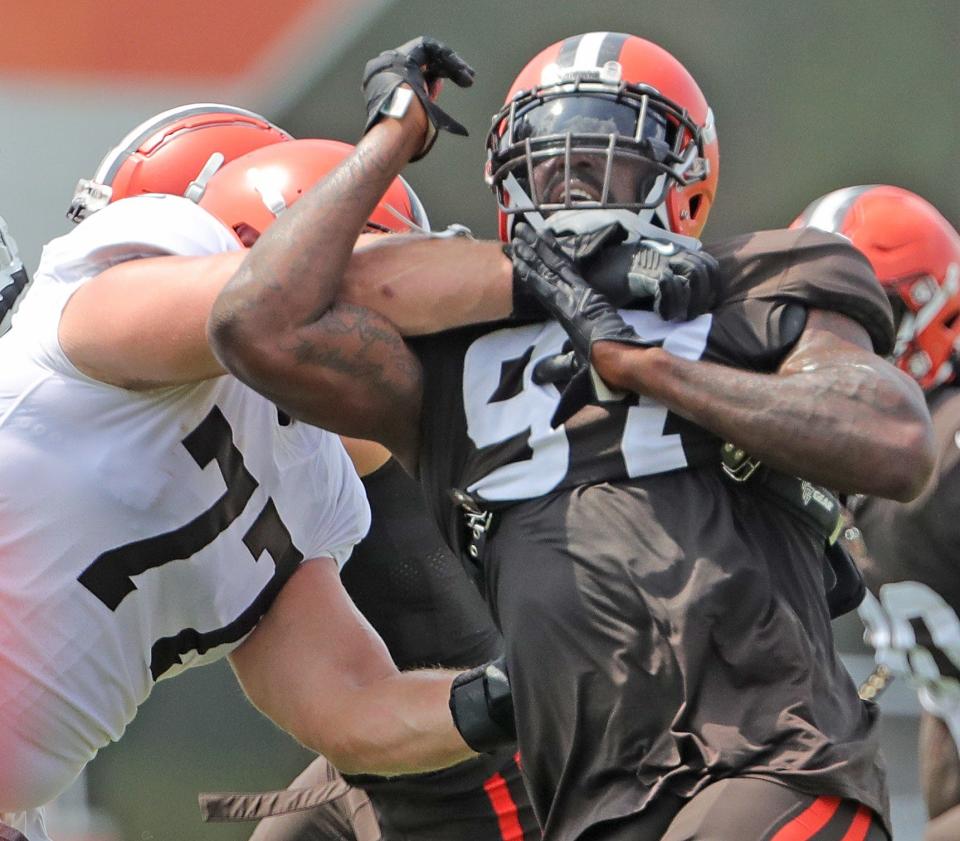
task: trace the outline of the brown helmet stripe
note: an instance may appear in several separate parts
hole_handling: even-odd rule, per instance
[[[618,61],[624,44],[629,37],[627,34],[610,32],[606,34],[598,53],[597,66],[602,66],[609,61]]]

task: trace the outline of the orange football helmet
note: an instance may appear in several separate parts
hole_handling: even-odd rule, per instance
[[[319,139],[301,139],[258,149],[227,164],[209,180],[199,204],[233,230],[244,245],[250,246],[283,211],[351,154],[354,146],[339,141]],[[368,230],[401,233],[413,230],[429,230],[429,223],[422,204],[412,189],[402,177],[396,177],[367,222]]]
[[[719,150],[712,111],[695,80],[671,54],[649,41],[623,33],[594,32],[566,38],[542,51],[527,64],[512,85],[503,108],[494,117],[487,139],[488,160],[486,178],[498,197],[501,239],[509,238],[510,215],[533,211],[544,214],[562,210],[617,208],[629,209],[675,233],[697,238],[705,223],[715,195],[719,171]],[[545,161],[558,158],[563,161],[547,184],[539,183],[533,173]],[[626,177],[637,180],[625,190],[615,182]],[[577,164],[590,159],[595,178]]]
[[[259,115],[241,108],[215,103],[199,103],[177,107],[155,115],[137,126],[105,155],[92,178],[79,181],[66,216],[76,222],[118,199],[146,193],[185,195],[196,201],[202,194],[206,180],[222,165],[242,155],[264,146],[291,140],[291,136]]]
[[[867,257],[890,298],[899,322],[897,340],[893,355],[895,363],[927,390],[955,378],[960,354],[960,235],[932,205],[914,193],[894,186],[868,185],[845,188],[829,193],[810,204],[790,227],[810,226],[843,235]]]

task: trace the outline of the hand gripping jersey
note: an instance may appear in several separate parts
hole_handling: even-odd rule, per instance
[[[587,483],[648,476],[719,461],[719,439],[650,399],[633,395],[616,404],[588,407],[564,424],[552,429],[550,423],[560,393],[555,385],[534,383],[536,364],[570,347],[565,332],[554,322],[521,325],[505,323],[456,330],[411,342],[424,364],[426,387],[421,471],[426,485],[440,492],[430,499],[440,522],[449,527],[448,538],[459,533],[459,517],[453,510],[448,491],[456,487],[492,507]],[[765,231],[704,246],[720,261],[722,282],[713,311],[687,322],[667,323],[649,311],[621,310],[621,315],[645,339],[689,360],[703,359],[758,372],[774,372],[803,330],[807,309],[816,307],[846,314],[866,327],[879,354],[887,353],[893,344],[893,324],[889,305],[866,260],[840,237],[811,229],[800,231]]]
[[[296,422],[282,425],[275,406],[228,375],[189,385],[134,392],[96,382],[78,371],[65,356],[57,341],[59,316],[72,291],[110,265],[144,256],[212,254],[238,248],[234,239],[215,219],[187,199],[146,195],[112,204],[45,248],[33,287],[0,346],[0,812],[24,810],[46,802],[66,786],[103,745],[119,738],[156,681],[226,655],[251,631],[301,560],[330,555],[342,564],[369,525],[369,512],[360,483],[337,437]]]

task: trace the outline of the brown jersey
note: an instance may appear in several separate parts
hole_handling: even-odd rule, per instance
[[[532,371],[540,361],[562,351],[567,337],[556,323],[518,325],[498,322],[413,341],[425,372],[420,480],[450,543],[463,550],[463,520],[451,501],[451,489],[465,490],[496,515],[485,553],[486,587],[504,635],[514,693],[519,740],[532,798],[547,839],[576,839],[596,824],[617,821],[668,801],[682,803],[718,778],[759,775],[809,793],[857,799],[885,817],[887,807],[873,705],[862,703],[834,651],[821,574],[823,537],[763,496],[762,487],[733,484],[720,472],[718,439],[645,397],[586,407],[556,430],[549,425],[560,394],[555,386],[535,384]],[[759,232],[707,246],[720,262],[721,281],[713,311],[687,323],[666,323],[650,312],[621,311],[639,335],[679,356],[772,373],[801,335],[810,308],[838,311],[863,324],[879,352],[888,352],[894,335],[889,305],[866,260],[842,238],[809,230]]]
[[[534,383],[533,373],[538,363],[559,353],[567,343],[567,336],[556,322],[522,324],[503,322],[450,331],[410,342],[424,365],[425,384],[420,473],[431,507],[455,547],[459,538],[459,518],[447,493],[454,488],[466,491],[490,508],[597,481],[612,481],[647,476],[717,462],[719,442],[713,434],[687,421],[651,399],[632,395],[617,403],[588,406],[559,427],[550,426],[559,396],[557,385]],[[759,372],[773,372],[802,333],[808,308],[831,309],[856,319],[869,331],[878,354],[890,352],[894,328],[889,304],[864,257],[842,238],[813,229],[759,232],[706,245],[720,263],[720,286],[713,311],[685,323],[667,323],[649,311],[621,310],[623,316],[643,338],[687,359],[702,359]]]

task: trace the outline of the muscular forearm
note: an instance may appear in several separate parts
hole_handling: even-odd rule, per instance
[[[598,372],[610,385],[650,396],[682,416],[732,442],[770,466],[846,492],[859,492],[909,500],[920,491],[932,466],[930,431],[920,396],[881,360],[866,354],[850,364],[839,363],[777,375],[743,371],[708,362],[681,359],[660,348],[643,349],[610,342],[597,343],[593,357]]]
[[[323,754],[344,770],[391,774],[442,767],[473,755],[456,730],[449,708],[450,688],[455,672],[436,671],[398,672],[383,642],[346,595],[333,559],[321,558],[305,562],[289,580],[255,630],[230,655],[231,663],[249,699],[278,725],[307,746]]]
[[[499,243],[472,240],[464,238],[437,239],[405,237],[377,237],[354,253],[348,265],[341,296],[345,301],[367,307],[390,319],[404,335],[417,335],[439,331],[469,324],[506,318],[511,313],[512,295],[512,266]]]
[[[423,670],[395,675],[360,688],[346,696],[337,710],[327,716],[315,740],[308,733],[304,739],[308,746],[324,753],[342,771],[349,773],[369,773],[388,775],[423,772],[449,766],[476,755],[464,742],[455,728],[448,707],[450,687],[454,671]]]

